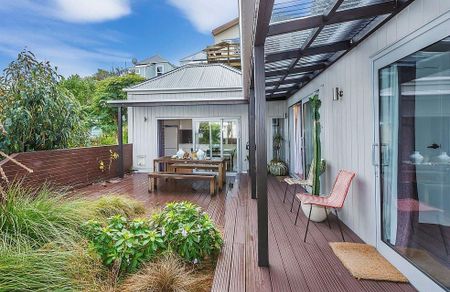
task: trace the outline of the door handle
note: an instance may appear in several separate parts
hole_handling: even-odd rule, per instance
[[[374,143],[373,145],[372,143],[372,165],[376,167],[380,166],[379,159],[379,155],[377,155],[379,152],[379,145],[378,143]],[[378,160],[377,158],[378,156]]]

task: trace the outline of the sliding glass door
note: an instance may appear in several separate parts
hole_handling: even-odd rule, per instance
[[[240,170],[239,159],[239,144],[240,140],[239,125],[239,119],[210,119],[208,120],[194,120],[194,125],[193,129],[195,138],[194,150],[203,150],[208,158],[211,159],[224,158],[227,165],[227,171],[232,172],[237,172]]]
[[[450,155],[450,37],[397,61],[379,70],[378,74],[379,90],[379,127],[381,214],[381,240],[392,248],[446,289],[450,289]]]

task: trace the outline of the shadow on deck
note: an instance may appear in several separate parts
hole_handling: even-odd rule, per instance
[[[357,280],[352,277],[333,253],[327,242],[342,241],[336,221],[336,217],[330,216],[331,229],[324,223],[314,223],[310,225],[307,243],[302,242],[306,224],[307,218],[301,213],[297,226],[294,225],[295,213],[290,211],[290,202],[283,203],[284,187],[275,177],[268,178],[269,230],[269,250],[270,268],[258,268],[257,263],[257,215],[256,200],[250,199],[247,175],[241,175],[238,179],[237,186],[226,200],[225,221],[225,242],[217,265],[212,291],[273,291],[277,292],[286,291],[416,291],[411,285],[377,281]],[[350,229],[344,226],[344,234],[347,241],[362,242]],[[292,192],[287,198],[292,198]]]

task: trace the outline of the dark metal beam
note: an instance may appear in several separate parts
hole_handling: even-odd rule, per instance
[[[321,54],[328,53],[334,53],[340,51],[348,50],[351,46],[350,41],[347,40],[328,44],[319,46],[309,47],[303,50],[291,50],[274,53],[270,54],[266,56],[266,61],[267,63],[279,61],[288,59],[292,59]]]
[[[118,154],[119,156],[118,161],[118,174],[120,178],[124,178],[124,159],[123,154],[124,156],[123,145],[123,135],[122,116],[122,107],[118,107],[118,125],[117,123],[118,129]]]
[[[260,0],[259,2],[257,14],[255,33],[255,41],[254,47],[264,45],[269,29],[270,20],[272,15],[272,12],[274,4],[274,0]]]
[[[298,89],[300,86],[300,84],[296,84],[294,85],[289,87],[283,88],[278,88],[267,90],[266,89],[266,93],[274,94],[274,93],[286,91],[289,92],[293,90]]]
[[[256,172],[255,153],[256,149],[255,144],[255,96],[254,89],[250,89],[249,101],[248,110],[248,117],[249,135],[249,139],[248,152],[249,170],[248,168],[250,179],[250,191],[252,200],[257,198],[256,193]]]
[[[310,77],[308,76],[304,76],[304,77],[292,79],[286,79],[280,82],[276,81],[270,82],[266,82],[266,86],[273,86],[278,84],[282,85],[283,84],[297,84],[302,83],[308,81],[309,81]]]
[[[305,30],[327,25],[369,18],[387,14],[394,12],[396,8],[396,0],[382,3],[364,6],[356,8],[339,11],[334,12],[327,18],[322,15],[308,17],[276,23],[269,26],[269,30],[267,36],[270,36]]]
[[[287,98],[288,97],[284,94],[274,94],[269,97],[271,98],[267,97],[266,100],[269,101],[277,101],[286,100]]]
[[[325,63],[321,63],[319,64],[307,66],[303,66],[298,68],[292,68],[290,72],[292,74],[302,73],[306,73],[318,70],[321,70],[326,68],[326,64]],[[276,70],[272,71],[266,72],[266,77],[271,77],[284,75],[289,72],[287,71],[289,70]]]
[[[269,265],[268,243],[268,210],[267,187],[267,148],[266,117],[266,106],[265,83],[264,45],[254,47],[254,74],[255,96],[255,117],[256,133],[255,137],[256,147],[256,178],[257,200],[258,241],[258,265],[265,267]]]

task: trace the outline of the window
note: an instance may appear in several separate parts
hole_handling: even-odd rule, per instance
[[[164,74],[164,66],[162,65],[157,65],[156,68],[156,76],[159,76]]]
[[[382,240],[396,251],[448,290],[450,286],[449,276],[450,266],[449,256],[450,244],[450,82],[450,36],[440,41],[380,69],[378,73],[379,85],[379,133],[380,137],[381,213]]]

